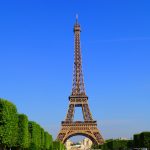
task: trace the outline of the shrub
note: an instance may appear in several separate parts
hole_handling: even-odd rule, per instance
[[[27,116],[23,114],[19,114],[18,117],[19,120],[18,125],[18,147],[21,148],[28,148],[29,146],[28,131],[28,117]]]
[[[3,148],[8,147],[12,148],[10,147],[15,147],[17,146],[18,132],[18,119],[17,110],[16,106],[12,103],[4,99],[1,99],[0,97],[0,146]]]

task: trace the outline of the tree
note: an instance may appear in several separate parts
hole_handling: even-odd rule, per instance
[[[37,148],[41,150],[41,126],[40,125],[36,123],[36,127],[37,141]]]
[[[50,148],[52,145],[52,137],[48,132],[44,132],[44,140],[45,138],[44,142],[45,140],[44,149],[46,150],[50,149]]]
[[[18,125],[18,147],[21,148],[28,148],[29,146],[28,131],[28,117],[27,116],[23,114],[19,114],[18,117],[19,120]]]
[[[129,149],[133,149],[134,145],[133,144],[133,140],[128,140],[127,145],[128,150]]]
[[[20,149],[39,150],[47,150],[52,149],[52,141],[53,141],[52,137],[48,132],[44,132],[44,130],[40,125],[35,122],[31,121],[28,121],[28,117],[26,115],[22,114],[19,114],[18,115],[16,106],[12,103],[4,99],[1,99],[0,97],[0,150],[2,149],[10,148],[15,150],[19,148]]]
[[[134,143],[133,141],[134,144],[135,149],[136,148],[140,148],[141,147],[140,134],[134,134],[133,139],[134,139]]]
[[[1,146],[3,150],[4,149],[7,147],[15,147],[17,146],[18,132],[18,119],[17,110],[16,106],[12,103],[4,99],[0,98],[0,148]]]
[[[50,146],[49,148],[53,147],[52,146],[53,140],[52,135],[49,134],[49,138]]]
[[[113,149],[116,150],[123,150],[127,149],[127,146],[128,140],[114,140],[113,143]]]
[[[60,141],[54,141],[53,144],[53,150],[61,150],[60,147]]]
[[[98,149],[102,147],[102,145],[100,145],[92,144],[91,148],[94,149]]]
[[[109,150],[127,150],[132,148],[133,146],[133,141],[131,140],[125,140],[113,139],[115,140],[111,139],[110,140],[106,140],[104,144],[102,145],[94,145],[93,144],[92,149],[96,149]]]
[[[44,139],[45,141],[44,136],[44,130],[45,129],[41,128],[41,150],[45,149],[44,148]]]
[[[140,135],[141,147],[150,148],[150,132],[142,132]]]
[[[28,123],[29,136],[30,144],[29,149],[34,150],[39,150],[41,146],[41,128],[36,122],[30,121]]]
[[[66,148],[64,144],[59,141],[53,141],[53,150],[65,150]]]

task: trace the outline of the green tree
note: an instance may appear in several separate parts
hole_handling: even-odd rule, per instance
[[[95,149],[110,150],[127,150],[132,148],[133,146],[133,141],[131,140],[125,140],[113,139],[115,140],[111,139],[110,140],[106,140],[104,144],[102,145],[98,145],[94,147],[91,148]]]
[[[127,145],[128,141],[126,140],[115,140],[113,141],[112,142],[113,146],[113,150],[123,150],[127,149]]]
[[[49,150],[52,145],[52,137],[48,132],[44,132],[44,137],[45,141],[44,139],[45,143],[44,146],[45,150]]]
[[[18,119],[17,110],[16,106],[12,103],[4,99],[0,98],[0,148],[1,146],[3,150],[4,149],[7,147],[15,147],[17,146],[18,132]]]
[[[141,147],[150,148],[150,132],[142,132],[140,135]]]
[[[44,148],[44,130],[45,129],[41,128],[41,149],[43,150]]]
[[[36,122],[30,121],[29,120],[28,125],[29,134],[30,144],[29,149],[34,150],[39,150],[41,147],[41,128]]]
[[[64,144],[59,141],[53,141],[53,150],[66,150],[66,148]]]
[[[141,147],[140,134],[134,134],[133,139],[134,139],[133,144],[134,142],[134,148],[140,148]]]
[[[133,141],[134,140],[128,140],[127,143],[127,148],[129,149],[133,149],[134,148]]]
[[[29,146],[28,131],[28,117],[27,116],[23,114],[19,114],[18,117],[19,120],[18,125],[19,129],[18,127],[18,147],[21,148],[28,148]]]
[[[40,125],[35,122],[31,121],[28,121],[28,117],[26,115],[22,114],[19,114],[18,115],[16,106],[12,103],[4,99],[1,99],[0,97],[0,149],[5,150],[7,147],[8,149],[10,148],[13,150],[20,149],[39,150],[48,150],[53,149],[53,141],[52,137],[48,132],[44,132],[44,130]],[[64,147],[64,145],[61,146]]]
[[[60,142],[58,141],[54,141],[53,144],[53,150],[61,150],[60,147]]]
[[[36,128],[37,140],[37,145],[38,149],[42,150],[41,149],[41,126],[38,124],[36,124]]]
[[[93,144],[92,144],[91,148],[94,149],[98,149],[102,147],[101,145]]]
[[[49,148],[51,148],[53,143],[53,140],[52,135],[49,134],[49,138],[50,146]]]

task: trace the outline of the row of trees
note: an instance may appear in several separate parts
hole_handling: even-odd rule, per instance
[[[146,148],[150,149],[150,132],[143,132],[139,134],[135,134],[133,137],[133,140],[126,140],[114,139],[106,140],[104,144],[102,145],[93,145],[92,148],[95,149],[110,150],[130,150],[136,148]]]
[[[129,150],[134,147],[133,146],[132,140],[122,140],[116,139],[114,140],[108,140],[102,145],[93,145],[92,148],[95,149],[110,150]]]
[[[43,129],[40,125],[35,122],[31,121],[29,121],[27,116],[23,114],[18,114],[16,106],[12,103],[6,100],[0,98],[0,150],[11,149],[9,148],[16,150],[24,149],[33,150],[50,150],[55,149],[56,146],[58,150],[62,150],[65,148],[64,145],[59,142],[54,142],[51,135]]]
[[[143,132],[139,134],[135,134],[133,138],[134,138],[134,146],[138,148],[142,147],[149,148],[150,150],[150,132]]]

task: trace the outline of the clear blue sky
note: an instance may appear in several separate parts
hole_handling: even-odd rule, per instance
[[[150,0],[104,0],[106,1],[98,0],[34,0],[9,0],[1,0],[0,3],[0,97],[7,99],[15,103],[20,113],[24,113],[28,115],[29,119],[37,122],[56,137],[60,127],[60,122],[65,118],[68,107],[68,97],[71,93],[72,83],[73,61],[73,27],[75,20],[75,14],[78,13],[82,31],[81,37],[82,49],[83,68],[86,90],[89,100],[90,108],[94,118],[98,121],[98,125],[104,138],[131,137],[133,133],[150,130]],[[80,116],[77,113],[77,118]]]

